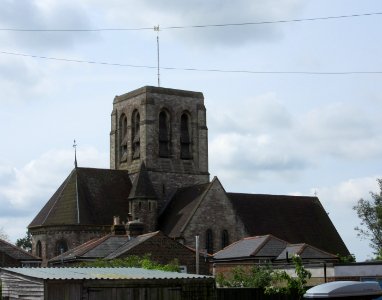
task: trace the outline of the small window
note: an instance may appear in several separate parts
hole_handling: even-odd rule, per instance
[[[38,241],[36,245],[36,251],[35,249],[36,253],[36,256],[41,257],[42,257],[42,245],[40,241]]]
[[[222,249],[229,245],[229,237],[228,232],[227,230],[223,230],[222,233],[222,240],[221,238],[222,244]]]
[[[213,234],[211,229],[207,229],[206,234],[206,243],[205,247],[208,254],[213,254]]]
[[[62,239],[56,242],[55,252],[56,256],[61,254],[67,251],[68,251],[68,246],[66,240]]]

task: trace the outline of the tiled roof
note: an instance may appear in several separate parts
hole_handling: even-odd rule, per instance
[[[0,239],[0,253],[4,253],[10,257],[16,260],[21,261],[30,261],[34,260],[38,261],[42,259],[36,257],[31,254],[12,244],[6,241]]]
[[[238,216],[244,223],[247,231],[250,236],[255,236],[271,234],[291,243],[306,243],[330,253],[345,255],[350,255],[347,248],[317,197],[292,196],[276,195],[250,194],[228,193],[230,199]]]
[[[124,244],[114,251],[109,253],[105,258],[106,259],[114,259],[119,257],[123,254],[127,252],[140,244],[159,234],[161,234],[160,231],[155,231],[157,232],[153,232],[137,236],[138,237],[133,238],[128,242]]]
[[[193,212],[203,198],[205,193],[211,185],[213,183],[207,183],[179,189],[172,198],[170,203],[166,207],[164,211],[159,218],[158,223],[159,228],[162,232],[170,237],[177,237],[181,236],[182,230],[184,226],[192,215]]]
[[[149,279],[192,279],[213,278],[209,276],[172,272],[168,272],[157,270],[150,270],[139,268],[2,268],[3,271],[25,276],[46,280],[69,280],[74,279],[78,280],[87,279],[107,279],[111,280],[130,279],[140,280]]]
[[[118,258],[122,254],[128,251],[147,240],[161,233],[158,231],[136,236],[138,237],[131,237],[127,235],[114,235],[110,234],[106,236],[100,238],[96,238],[89,241],[60,255],[49,260],[50,264],[51,263],[63,261],[80,260],[85,260],[101,258],[111,259]]]
[[[66,252],[49,260],[50,263],[55,262],[72,260],[77,259],[92,259],[103,258],[123,245],[129,242],[132,238],[126,235],[114,235],[110,234],[103,237],[93,239],[79,246],[69,250]]]
[[[271,235],[262,236],[250,237],[242,239],[226,247],[218,252],[214,254],[214,259],[222,259],[243,258],[247,258],[251,257],[256,258],[266,258],[268,257],[273,258],[278,256],[286,246],[287,242],[279,239]]]
[[[323,259],[327,260],[330,259],[337,260],[338,258],[336,255],[325,252],[310,245],[302,243],[303,244],[288,244],[288,245],[280,254],[276,259],[277,260],[286,260],[287,256],[290,257],[296,254],[298,255],[303,259]]]
[[[47,225],[111,225],[113,216],[118,215],[122,219],[127,219],[128,209],[128,198],[131,188],[131,182],[127,171],[117,170],[86,168],[75,168],[33,220],[28,228]]]

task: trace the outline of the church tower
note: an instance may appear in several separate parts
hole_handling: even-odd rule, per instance
[[[114,98],[111,120],[110,147],[110,164],[111,169],[127,170],[133,179],[139,172],[141,165],[145,164],[147,172],[158,199],[158,208],[160,209],[178,188],[209,182],[208,161],[208,132],[206,124],[206,112],[203,93],[188,91],[148,86],[130,92]]]

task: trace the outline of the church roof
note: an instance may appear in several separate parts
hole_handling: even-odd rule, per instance
[[[41,260],[40,258],[33,255],[14,245],[8,242],[1,239],[0,240],[0,253],[6,254],[8,256],[16,260],[21,261]]]
[[[306,243],[330,253],[344,255],[350,255],[347,248],[317,197],[296,196],[253,194],[227,193],[235,209],[237,214],[243,222],[249,235],[252,236],[271,234],[291,243]]]
[[[128,210],[128,198],[132,185],[127,171],[89,168],[75,168],[66,179],[30,224],[28,228],[53,225],[111,225],[114,216],[120,216],[122,220],[127,218]]]
[[[180,237],[184,227],[188,222],[190,218],[205,194],[206,191],[208,190],[212,183],[207,183],[205,184],[201,184],[179,189],[177,191],[161,215],[158,221],[159,228],[167,235],[170,237]]]
[[[140,198],[147,199],[157,199],[157,196],[152,184],[152,183],[147,172],[144,162],[142,162],[139,172],[136,175],[133,181],[132,187],[130,192],[129,199],[136,199]]]

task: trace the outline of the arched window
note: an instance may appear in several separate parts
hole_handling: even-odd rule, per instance
[[[213,236],[212,231],[211,229],[207,229],[206,234],[206,243],[205,247],[208,254],[213,254]]]
[[[41,257],[42,257],[42,246],[40,241],[38,241],[36,245],[36,251],[35,249],[36,253],[36,256]]]
[[[56,242],[55,252],[56,256],[61,254],[67,251],[68,249],[68,248],[66,240],[62,239]]]
[[[181,159],[191,159],[191,153],[190,148],[191,144],[190,129],[189,118],[187,114],[183,113],[181,117],[181,129],[180,136],[181,152],[180,157],[181,155]]]
[[[122,114],[120,118],[119,131],[119,153],[120,161],[123,162],[127,161],[127,118],[125,114]]]
[[[229,245],[229,237],[228,232],[227,230],[223,230],[222,233],[222,237],[221,239],[222,243],[221,247],[222,245],[222,249]]]
[[[138,111],[136,109],[133,113],[132,118],[132,158],[134,159],[138,159],[140,156],[140,116]]]
[[[169,157],[170,153],[170,122],[168,114],[164,111],[161,111],[159,115],[159,156],[162,157]]]

